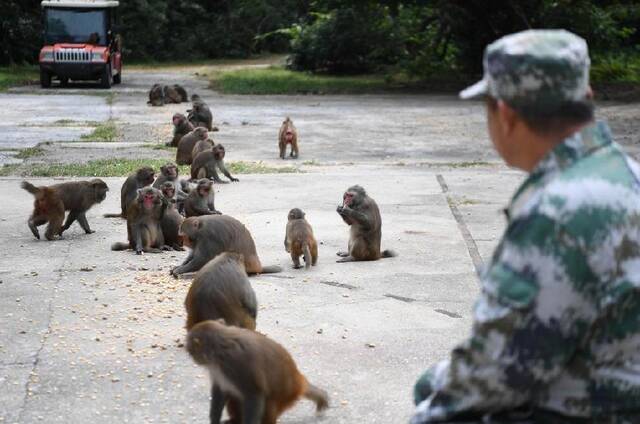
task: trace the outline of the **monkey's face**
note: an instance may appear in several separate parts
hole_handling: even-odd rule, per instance
[[[206,140],[208,137],[208,133],[207,129],[202,127],[197,127],[199,128],[194,129],[194,134],[198,139],[202,140]]]
[[[173,199],[175,195],[175,191],[173,187],[174,186],[164,186],[162,190],[162,194],[163,194],[165,198],[169,199]]]
[[[143,208],[149,210],[155,207],[157,203],[162,203],[154,189],[150,189],[148,190],[139,190],[139,198],[142,204]]]
[[[288,218],[289,221],[297,219],[302,219],[305,217],[305,213],[300,209],[299,208],[295,208],[289,211]]]
[[[161,171],[164,176],[171,180],[177,179],[178,175],[178,171],[176,166],[172,164],[168,164],[161,167]]]
[[[172,119],[173,125],[177,127],[178,126],[182,125],[186,119],[184,115],[183,114],[175,113]]]
[[[213,150],[214,156],[216,160],[220,160],[224,159],[225,155],[225,149],[222,145],[218,144],[213,147]]]

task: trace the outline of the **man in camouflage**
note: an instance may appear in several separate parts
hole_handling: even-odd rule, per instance
[[[450,358],[434,366],[418,380],[414,392],[417,406],[412,424],[482,418],[482,422],[583,423],[640,423],[640,167],[613,142],[607,124],[594,122],[588,75],[590,62],[585,41],[570,32],[538,30],[509,35],[488,46],[484,56],[484,79],[460,93],[462,98],[486,97],[489,134],[495,147],[506,163],[530,173],[506,209],[508,224],[505,234],[481,277],[482,292],[474,308],[474,320],[471,337],[452,351]]]

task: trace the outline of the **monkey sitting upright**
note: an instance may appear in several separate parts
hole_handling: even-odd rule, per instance
[[[155,83],[151,88],[148,95],[150,100],[146,103],[152,106],[164,106],[164,91],[162,85]]]
[[[396,256],[395,252],[390,250],[380,251],[381,237],[381,217],[378,206],[372,198],[368,196],[363,187],[355,185],[347,189],[343,196],[343,204],[337,207],[337,212],[350,227],[350,236],[347,252],[338,252],[337,254],[343,258],[336,262],[367,261]]]
[[[289,143],[291,146],[290,157],[294,158],[298,158],[299,153],[298,146],[298,142],[297,131],[290,117],[286,117],[281,126],[279,132],[279,142],[280,158],[285,160],[286,147]]]
[[[180,102],[188,102],[188,96],[186,91],[184,87],[178,84],[175,84],[171,87],[179,94]]]
[[[216,214],[221,214],[221,212],[215,209],[214,200],[215,196],[211,181],[207,179],[202,179],[197,181],[197,187],[190,191],[185,200],[184,204],[185,216],[187,217]]]
[[[127,211],[127,227],[128,243],[118,242],[111,245],[111,250],[126,250],[130,248],[134,250],[139,256],[142,252],[149,253],[159,253],[163,250],[171,250],[170,246],[166,246],[161,226],[161,222],[168,204],[167,200],[163,197],[160,191],[151,187],[146,187],[138,190],[136,199],[129,204]]]
[[[180,113],[175,113],[172,118],[172,123],[174,127],[172,140],[166,143],[167,146],[176,147],[178,146],[178,144],[182,137],[192,131],[195,127],[187,120],[186,116]]]
[[[37,187],[26,181],[22,182],[21,187],[35,196],[34,210],[28,222],[28,226],[35,237],[41,239],[37,227],[49,222],[45,233],[46,240],[52,240],[56,236],[60,236],[77,220],[82,229],[88,234],[95,233],[91,229],[86,218],[86,213],[94,204],[101,203],[106,197],[108,187],[102,179],[94,179],[89,181],[68,182],[54,185]],[[65,222],[62,226],[66,210],[70,211]]]
[[[316,403],[316,411],[320,412],[329,407],[329,400],[326,392],[310,383],[299,371],[293,359],[284,347],[263,335],[247,329],[225,325],[223,320],[209,320],[196,324],[187,335],[186,349],[197,364],[207,367],[212,380],[210,418],[211,424],[219,424],[225,403],[232,423],[275,424],[279,416],[296,402],[300,397],[304,397]]]
[[[121,213],[115,214],[105,214],[102,216],[109,218],[114,218],[118,217],[125,218],[127,217],[127,210],[128,204],[132,202],[136,198],[139,189],[153,184],[155,177],[155,173],[152,167],[142,167],[137,170],[135,174],[129,176],[124,182],[121,188]]]
[[[294,264],[294,268],[297,269],[301,267],[299,259],[300,255],[304,256],[305,268],[309,269],[311,265],[316,265],[318,257],[317,243],[314,237],[312,228],[306,220],[304,212],[298,208],[290,209],[288,216],[288,222],[286,228],[286,232],[284,244],[286,251],[290,253]]]
[[[188,115],[187,116],[190,122],[196,127],[201,126],[205,128],[210,131],[214,132],[218,130],[216,127],[213,127],[212,114],[209,107],[206,102],[204,102],[198,94],[193,94],[191,99],[192,101],[192,108],[187,111]]]
[[[202,140],[206,140],[208,137],[208,132],[206,128],[200,127],[194,128],[194,130],[182,137],[178,144],[178,147],[176,153],[176,163],[179,165],[190,165],[192,162],[192,153],[193,149],[198,141]]]
[[[182,240],[179,235],[179,229],[184,219],[177,209],[176,204],[176,197],[175,193],[176,189],[176,185],[170,181],[166,181],[160,188],[162,194],[168,202],[168,205],[160,221],[160,224],[164,239],[164,243],[169,246],[178,251],[183,251]]]
[[[227,324],[254,330],[256,329],[257,307],[257,300],[246,273],[244,265],[244,259],[242,254],[229,252],[224,252],[207,263],[196,275],[185,298],[185,306],[187,313],[186,329],[189,330],[200,321],[223,318]]]
[[[233,177],[227,169],[224,163],[225,149],[223,145],[219,144],[213,146],[210,150],[206,150],[197,154],[193,159],[191,166],[191,179],[198,179],[207,178],[212,179],[217,183],[229,183],[220,178],[216,170],[219,169],[231,182],[239,182],[238,178]]]

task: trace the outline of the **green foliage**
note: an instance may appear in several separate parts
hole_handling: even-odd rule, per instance
[[[341,77],[289,71],[278,67],[271,67],[264,69],[242,69],[230,71],[216,72],[210,75],[211,85],[215,89],[227,94],[311,94],[378,92],[390,88],[383,76],[365,76]]]
[[[116,141],[119,134],[116,126],[113,121],[109,120],[108,122],[98,124],[94,130],[89,134],[81,136],[81,139],[87,141],[110,142]]]
[[[35,67],[29,66],[13,66],[9,67],[0,67],[0,92],[4,91],[11,86],[23,84],[27,82],[33,82],[38,81],[39,75]]]

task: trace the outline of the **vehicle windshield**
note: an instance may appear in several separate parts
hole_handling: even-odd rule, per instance
[[[73,9],[47,8],[45,11],[45,40],[46,44],[62,43],[86,43],[100,45],[107,45],[106,27],[107,17],[107,11],[103,9],[102,10],[90,9]]]

